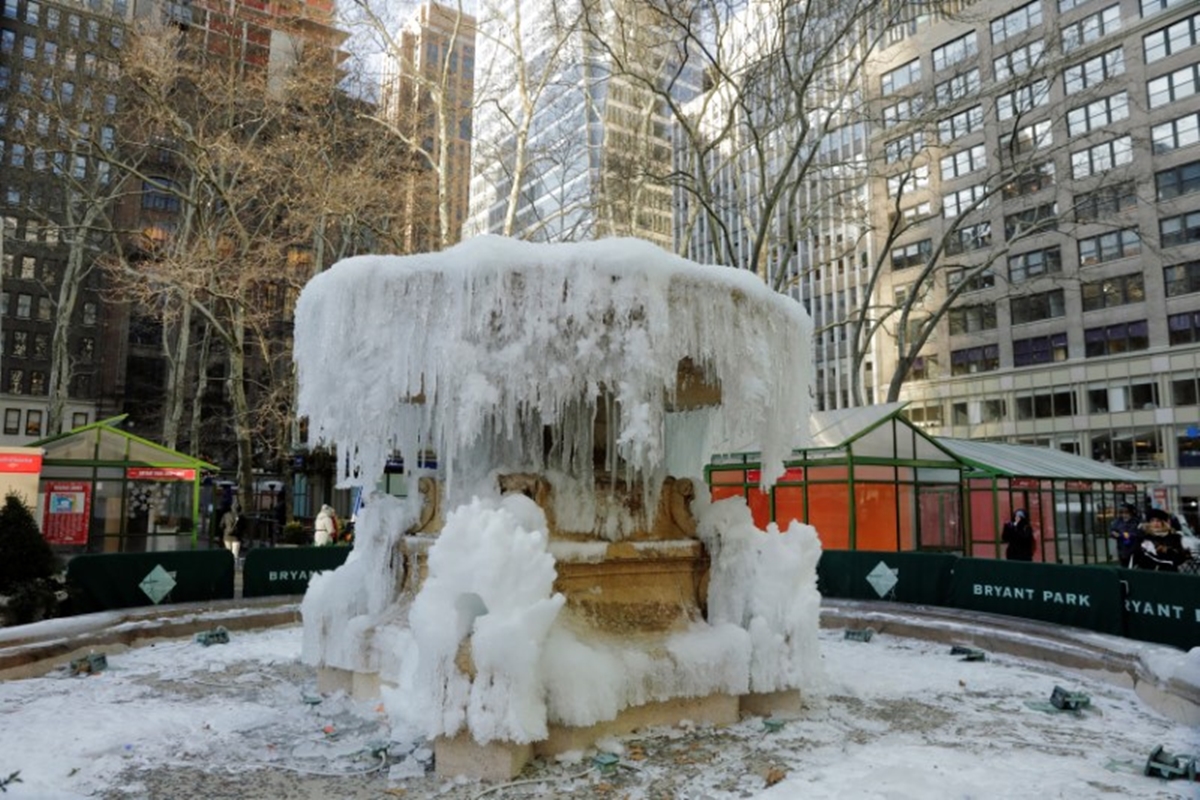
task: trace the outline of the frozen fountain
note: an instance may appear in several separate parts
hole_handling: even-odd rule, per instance
[[[723,725],[747,714],[781,714],[797,707],[800,689],[818,676],[817,536],[808,525],[758,532],[740,501],[710,504],[701,474],[709,453],[723,449],[762,450],[765,484],[781,474],[783,458],[802,442],[809,413],[811,325],[802,308],[745,271],[697,265],[631,239],[544,246],[483,236],[436,255],[349,258],[312,280],[297,301],[295,338],[300,412],[309,418],[311,435],[337,445],[340,484],[373,488],[388,459],[400,453],[412,491],[406,499],[371,493],[356,523],[356,546],[342,568],[314,577],[302,605],[305,661],[318,667],[321,688],[381,696],[394,726],[433,739],[438,772],[501,779],[515,774],[532,755],[584,749],[599,737],[682,720]]]

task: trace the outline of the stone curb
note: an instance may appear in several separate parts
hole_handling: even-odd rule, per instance
[[[190,637],[219,625],[228,630],[250,630],[299,623],[299,596],[284,596],[246,600],[232,600],[182,604],[162,607],[143,607],[90,614],[50,621],[55,628],[47,633],[44,623],[0,629],[0,680],[40,676],[66,665],[75,658],[103,647],[106,653],[121,652],[132,647],[157,641]],[[23,636],[23,629],[38,632]]]
[[[1177,722],[1200,726],[1200,687],[1172,678],[1164,679],[1154,671],[1146,656],[1157,654],[1178,655],[1181,651],[1176,648],[1014,617],[938,607],[881,602],[828,599],[822,600],[821,625],[826,628],[873,628],[876,632],[964,646],[1050,663],[1084,672],[1114,684],[1133,689],[1140,698],[1158,712]]]

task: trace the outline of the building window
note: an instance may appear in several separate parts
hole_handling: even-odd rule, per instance
[[[1091,385],[1088,390],[1089,413],[1116,413],[1139,409],[1155,409],[1158,405],[1157,382],[1144,382],[1131,385],[1118,385],[1113,383]]]
[[[976,32],[972,31],[960,37],[934,49],[932,54],[933,66],[936,73],[961,62],[974,57],[978,52]]]
[[[30,437],[40,437],[42,430],[42,411],[38,410],[27,410],[26,415],[25,436]]]
[[[1138,201],[1135,182],[1131,180],[1122,182],[1109,186],[1103,186],[1093,191],[1076,196],[1074,209],[1076,222],[1081,223],[1108,220],[1111,216],[1136,207]]]
[[[1141,254],[1140,238],[1137,228],[1127,228],[1122,230],[1106,232],[1097,236],[1080,239],[1078,243],[1080,266],[1089,266]]]
[[[943,408],[941,404],[925,404],[927,405],[909,406],[905,409],[904,413],[910,422],[917,425],[928,426],[938,426],[942,425],[943,419]]]
[[[1185,263],[1164,267],[1164,282],[1167,296],[1171,297],[1200,292],[1200,261],[1193,261]]]
[[[955,376],[993,371],[999,369],[999,345],[992,344],[951,351],[951,375]]]
[[[920,165],[897,175],[888,178],[887,187],[889,196],[895,197],[928,187],[930,170],[928,165]]]
[[[1096,41],[1120,29],[1121,25],[1121,17],[1119,5],[1114,5],[1083,18],[1076,22],[1063,27],[1061,32],[1062,50],[1065,54]]]
[[[1007,134],[1000,137],[1001,152],[1013,158],[1030,153],[1053,144],[1053,136],[1050,120],[1046,120],[1019,128],[1014,134]]]
[[[1004,82],[1028,72],[1040,64],[1044,53],[1044,42],[1039,39],[994,59],[993,64],[995,81]]]
[[[53,301],[48,297],[39,297],[38,302],[37,319],[40,321],[50,321],[53,317]]]
[[[1183,344],[1200,343],[1200,312],[1189,312],[1184,314],[1169,315],[1167,319],[1169,335],[1169,344],[1173,346]]]
[[[1056,246],[1042,249],[1008,257],[1009,282],[1013,284],[1018,284],[1037,277],[1050,274],[1058,274],[1062,272],[1061,247]]]
[[[939,143],[948,144],[983,128],[983,115],[982,106],[975,106],[939,121],[938,125],[939,135]]]
[[[1119,47],[1077,64],[1073,64],[1062,71],[1063,91],[1070,95],[1089,89],[1107,80],[1124,74],[1124,50]]]
[[[957,255],[962,253],[985,248],[990,246],[992,242],[990,222],[983,222],[972,225],[962,227],[949,233],[946,242],[946,251],[948,255]]]
[[[1135,430],[1115,430],[1110,433],[1094,433],[1092,437],[1092,456],[1096,461],[1109,462],[1114,466],[1129,469],[1154,469],[1162,466],[1162,447],[1161,438],[1157,429]]]
[[[1180,215],[1161,219],[1159,224],[1160,230],[1160,246],[1165,247],[1176,246],[1200,241],[1200,210]]]
[[[1002,194],[1005,200],[1009,200],[1041,191],[1054,185],[1055,171],[1054,161],[1049,161],[1021,170],[1002,186]]]
[[[33,305],[33,299],[31,295],[25,294],[18,294],[17,299],[17,304],[16,317],[19,319],[28,319],[31,317]]]
[[[1049,335],[1017,340],[1013,340],[1013,351],[1014,367],[1019,367],[1047,363],[1061,362],[1067,360],[1068,354],[1068,341],[1066,332]]]
[[[1145,301],[1144,277],[1140,272],[1123,275],[1092,282],[1086,282],[1081,285],[1083,311],[1087,312]]]
[[[998,118],[1003,121],[1028,112],[1048,102],[1050,84],[1049,80],[1039,80],[997,97],[996,106]]]
[[[1195,46],[1200,40],[1200,13],[1190,17],[1182,19],[1169,26],[1150,33],[1143,37],[1145,63],[1150,64]]]
[[[33,352],[33,358],[38,359],[44,359],[49,357],[49,349],[50,339],[48,334],[44,333],[35,333],[34,337]]]
[[[24,331],[14,331],[12,335],[11,350],[10,355],[16,358],[24,358],[28,356],[28,332]]]
[[[1105,127],[1114,122],[1127,119],[1129,115],[1128,93],[1123,91],[1118,93],[1069,110],[1067,115],[1068,133],[1072,137]]]
[[[1047,203],[1005,216],[1004,221],[1006,239],[1010,241],[1016,238],[1058,229],[1057,203]]]
[[[85,337],[80,340],[78,355],[79,362],[85,364],[93,363],[95,347],[95,340],[89,337]]]
[[[1063,290],[1057,289],[1045,292],[1010,299],[1010,309],[1012,325],[1023,324],[1065,316],[1065,306]]]
[[[1103,173],[1112,168],[1130,163],[1132,159],[1132,140],[1129,135],[1106,142],[1071,153],[1072,167],[1072,175],[1076,180]]]
[[[941,376],[938,367],[938,360],[937,355],[923,354],[914,358],[913,362],[903,382],[930,380]]]
[[[1021,396],[1016,398],[1016,419],[1021,420],[1064,418],[1074,416],[1077,412],[1074,392],[1069,391],[1062,392],[1040,393],[1029,396]]]
[[[180,199],[176,193],[177,185],[174,181],[164,178],[156,177],[142,182],[141,204],[143,209],[148,209],[167,212],[178,212],[181,207]]]
[[[957,178],[986,167],[986,150],[985,145],[979,144],[942,158],[940,162],[942,180]]]
[[[1084,330],[1085,347],[1085,357],[1089,358],[1145,350],[1149,348],[1148,325],[1146,320],[1123,323]]]
[[[1200,91],[1200,63],[1190,65],[1147,82],[1147,90],[1149,107],[1154,109],[1175,101],[1184,99],[1193,95]]]
[[[41,371],[32,371],[30,377],[30,394],[35,395],[44,395],[46,392],[45,377],[45,373]],[[39,430],[40,433],[40,425]]]
[[[1042,24],[1042,9],[1040,0],[1035,1],[1014,10],[1003,16],[992,20],[990,25],[992,42],[997,44]]]
[[[886,142],[885,147],[885,160],[888,165],[901,160],[908,160],[924,149],[925,145],[924,133],[920,131]]]
[[[979,184],[947,194],[943,200],[943,217],[949,219],[968,212],[977,208],[983,208],[987,206],[987,190],[985,185]]]
[[[1194,378],[1189,377],[1184,379],[1172,380],[1172,390],[1173,406],[1189,406],[1200,405],[1200,381]]]
[[[885,129],[914,118],[922,113],[924,109],[924,103],[923,98],[919,97],[900,99],[898,102],[883,109],[883,119]]]
[[[1200,161],[1194,161],[1170,169],[1157,172],[1155,176],[1157,199],[1161,201],[1166,200],[1200,191]]]
[[[20,395],[25,394],[24,370],[20,368],[14,368],[9,371],[8,390],[9,394]]]
[[[82,313],[84,325],[95,325],[97,320],[97,304],[93,302],[85,302],[83,305],[83,309]]]
[[[976,272],[972,269],[964,268],[955,268],[947,271],[947,279],[948,289],[952,291],[958,288],[965,280],[966,284],[962,291],[966,293],[989,289],[995,287],[995,274],[990,266]]]
[[[994,399],[984,399],[981,404],[981,421],[985,423],[1002,421],[1007,418],[1007,413],[1006,402],[1002,399]]]
[[[1176,432],[1176,441],[1178,464],[1181,468],[1189,468],[1200,467],[1200,436],[1191,435],[1194,428],[1178,428]]]
[[[982,304],[949,309],[949,330],[952,335],[966,334],[986,330],[994,330],[997,326],[996,308],[994,303]]]
[[[87,412],[75,412],[72,416],[72,428],[78,428],[88,424],[89,418]]]
[[[1152,148],[1156,155],[1200,143],[1200,113],[1191,113],[1184,116],[1152,127],[1151,132]]]
[[[918,242],[893,248],[891,256],[893,270],[900,270],[916,266],[924,265],[928,260],[932,252],[932,242],[929,238]]]
[[[1161,11],[1191,1],[1189,0],[1141,0],[1140,7],[1142,17],[1146,17],[1151,16]]]
[[[914,83],[920,79],[921,75],[920,62],[918,58],[913,60],[895,69],[883,74],[881,81],[882,96],[888,96]]]
[[[5,410],[4,423],[4,434],[9,435],[17,435],[19,431],[20,419],[21,414],[19,409],[14,409],[10,408]]]
[[[981,88],[981,77],[979,68],[974,68],[935,85],[934,97],[936,105],[940,107],[950,106],[965,98],[978,95]]]

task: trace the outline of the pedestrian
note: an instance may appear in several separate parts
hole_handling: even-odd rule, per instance
[[[1178,572],[1180,565],[1189,560],[1189,554],[1184,547],[1181,533],[1172,528],[1170,514],[1160,509],[1151,509],[1146,520],[1141,526],[1142,540],[1135,556],[1135,565],[1142,569],[1171,572]]]
[[[236,561],[239,557],[241,545],[239,526],[240,522],[240,514],[236,502],[227,507],[220,520],[223,542],[227,550],[231,551]]]
[[[1141,521],[1137,513],[1136,506],[1130,503],[1123,503],[1118,510],[1117,516],[1113,521],[1110,527],[1110,536],[1116,540],[1118,561],[1121,567],[1132,568],[1136,553],[1140,546],[1142,539],[1142,534],[1140,529]]]
[[[319,546],[334,544],[338,539],[338,520],[334,510],[329,504],[323,504],[315,520],[314,543]]]
[[[1033,530],[1028,520],[1027,515],[1024,509],[1017,509],[1014,513],[1013,518],[1003,526],[1002,541],[1006,543],[1006,556],[1007,560],[1032,561],[1036,544]]]

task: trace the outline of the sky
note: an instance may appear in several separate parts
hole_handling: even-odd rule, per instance
[[[758,717],[721,730],[684,725],[600,742],[621,759],[611,774],[602,773],[593,751],[572,753],[551,764],[534,763],[519,778],[526,782],[490,796],[691,798],[871,798],[1197,798],[1200,785],[1145,777],[1140,770],[1156,745],[1176,753],[1200,754],[1200,731],[1150,711],[1131,691],[1061,668],[994,653],[982,662],[963,662],[943,645],[879,634],[866,643],[846,640],[838,629],[822,629],[818,645],[825,678],[810,688],[803,716],[775,730]],[[19,769],[22,782],[9,785],[4,800],[60,800],[89,797],[215,797],[470,798],[490,786],[426,774],[430,754],[424,741],[392,740],[378,701],[355,702],[340,694],[319,695],[312,669],[300,664],[301,627],[291,626],[256,632],[232,632],[228,644],[203,645],[193,639],[168,641],[107,656],[108,668],[92,676],[70,676],[65,667],[39,678],[0,682],[0,776]],[[1056,685],[1089,695],[1090,705],[1080,714],[1042,711]],[[1156,647],[1160,665],[1200,660],[1200,649],[1190,654]]]

